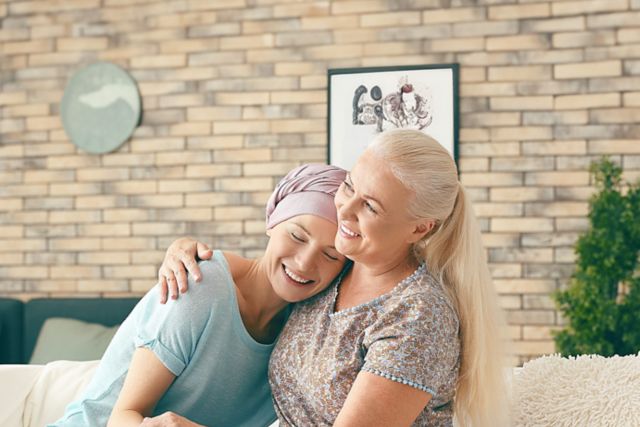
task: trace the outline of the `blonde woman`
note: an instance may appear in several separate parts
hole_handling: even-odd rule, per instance
[[[338,231],[335,248],[355,263],[340,284],[296,305],[280,336],[270,361],[269,376],[280,426],[451,426],[455,419],[458,425],[478,427],[507,425],[503,369],[504,365],[500,313],[481,242],[479,227],[451,156],[434,140],[418,131],[399,130],[382,133],[362,155],[337,192],[335,202],[338,212]],[[161,272],[171,284],[184,277],[183,262],[191,274],[199,274],[187,254],[199,251],[202,257],[208,248],[190,239],[182,239],[171,246]]]

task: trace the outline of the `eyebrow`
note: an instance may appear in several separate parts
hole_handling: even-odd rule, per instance
[[[291,222],[300,228],[306,233],[310,236],[313,236],[313,234],[309,232],[306,228],[299,223],[295,221],[293,221]],[[336,250],[335,246],[327,246],[331,249],[332,249]]]
[[[362,194],[362,197],[373,201],[380,206],[380,208],[384,211],[386,211],[383,204],[377,199],[374,197],[370,195],[366,194]],[[350,173],[347,173],[346,177],[346,181],[347,179],[352,186],[353,184],[353,180],[352,182]]]

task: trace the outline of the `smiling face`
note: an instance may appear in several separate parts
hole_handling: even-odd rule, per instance
[[[373,266],[389,264],[401,259],[409,257],[411,245],[425,235],[434,225],[429,221],[412,218],[408,213],[412,192],[399,181],[382,158],[368,150],[362,154],[336,194],[335,202],[338,213],[339,228],[335,243],[336,249],[349,258],[365,265]]]
[[[265,254],[265,258],[268,262],[268,272],[270,281],[276,294],[288,302],[297,302],[310,297],[324,290],[340,272],[346,259],[333,247],[337,228],[333,222],[315,215],[299,215],[280,223],[269,231],[270,239]]]

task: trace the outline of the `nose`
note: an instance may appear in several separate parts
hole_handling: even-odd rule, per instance
[[[339,219],[350,219],[355,220],[356,218],[355,211],[356,197],[350,197],[342,196],[339,201],[336,198],[336,205]]]
[[[306,245],[306,247],[299,249],[294,258],[296,262],[297,266],[300,270],[300,273],[308,273],[313,270],[314,262],[317,255],[316,250],[311,247],[311,245]]]

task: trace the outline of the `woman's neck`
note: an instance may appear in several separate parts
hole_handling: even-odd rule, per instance
[[[273,340],[283,325],[282,311],[289,303],[279,297],[274,291],[268,278],[267,269],[263,258],[251,260],[244,259],[243,262],[237,263],[237,268],[232,273],[236,286],[239,309],[245,326],[251,335],[258,341]]]
[[[409,256],[374,265],[363,262],[355,261],[349,273],[343,280],[339,287],[338,298],[336,302],[336,311],[360,305],[391,291],[396,285],[414,272],[418,265],[412,257]]]

